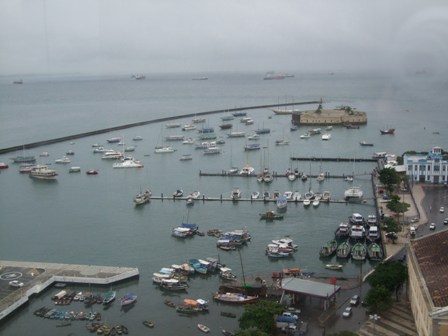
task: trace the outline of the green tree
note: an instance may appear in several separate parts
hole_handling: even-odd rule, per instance
[[[410,205],[410,204],[403,202],[400,201],[400,197],[397,195],[392,195],[390,200],[387,204],[387,208],[395,213],[397,217],[398,217],[400,213],[404,213],[409,209]]]
[[[372,275],[369,276],[368,280],[369,284],[373,287],[384,286],[390,292],[398,289],[403,285],[407,278],[407,269],[405,265],[398,261],[387,261],[377,265]]]
[[[377,313],[387,311],[392,305],[392,300],[390,291],[383,285],[379,285],[371,288],[368,292],[365,297],[365,301],[370,309],[372,313]]]
[[[379,179],[381,183],[385,186],[389,193],[392,193],[394,190],[396,185],[400,182],[400,178],[398,174],[394,168],[383,168],[383,169],[379,171]]]
[[[239,326],[241,330],[248,329],[253,329],[271,335],[275,333],[276,327],[274,316],[281,313],[283,311],[284,307],[278,303],[272,301],[264,300],[260,300],[259,302],[245,306],[244,311],[239,321]],[[249,334],[252,335],[262,335],[260,334]]]

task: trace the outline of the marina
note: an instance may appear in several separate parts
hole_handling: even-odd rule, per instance
[[[67,264],[130,265],[138,269],[141,275],[109,285],[66,283],[70,290],[80,292],[90,291],[103,296],[112,288],[120,299],[130,292],[138,295],[138,300],[123,311],[117,300],[101,310],[102,318],[127,326],[133,335],[150,331],[160,334],[175,334],[181,327],[185,335],[198,334],[197,324],[202,323],[212,330],[237,330],[239,318],[226,318],[221,312],[233,317],[241,317],[244,308],[214,301],[213,296],[224,280],[217,274],[190,276],[187,289],[182,291],[161,290],[152,280],[152,274],[164,267],[187,262],[191,259],[219,258],[241,281],[243,274],[240,263],[240,252],[247,283],[258,277],[266,280],[269,290],[274,291],[273,273],[295,268],[321,279],[336,277],[339,283],[365,274],[376,264],[367,257],[364,261],[332,257],[320,261],[319,250],[324,243],[334,238],[338,225],[354,213],[379,215],[374,199],[372,172],[378,165],[370,149],[359,144],[364,138],[375,142],[375,152],[398,153],[413,146],[419,149],[434,141],[420,136],[418,144],[413,142],[409,121],[416,118],[403,118],[403,122],[390,121],[397,126],[396,136],[382,136],[378,131],[385,122],[366,93],[374,97],[375,89],[365,90],[367,81],[357,87],[364,89],[350,95],[350,103],[369,113],[369,123],[357,129],[333,126],[331,142],[321,141],[320,136],[302,140],[299,136],[313,128],[301,125],[299,132],[290,133],[291,115],[277,115],[267,108],[244,110],[255,121],[253,125],[245,125],[235,118],[233,129],[251,134],[262,125],[270,128],[271,134],[260,134],[260,151],[244,151],[246,138],[228,138],[227,131],[220,131],[221,118],[232,113],[232,106],[265,106],[277,101],[277,92],[256,84],[257,95],[240,99],[237,92],[252,92],[243,84],[252,80],[250,76],[231,82],[235,85],[202,92],[205,99],[194,103],[183,98],[156,100],[156,92],[145,87],[158,81],[137,81],[143,87],[141,92],[123,82],[110,80],[122,88],[123,94],[141,95],[142,107],[116,100],[109,104],[106,98],[100,100],[107,113],[96,110],[83,92],[102,82],[62,83],[56,89],[64,101],[63,110],[75,109],[77,117],[88,117],[92,110],[99,114],[92,125],[73,120],[59,120],[56,112],[52,121],[57,126],[43,136],[39,122],[25,134],[2,132],[4,148],[0,160],[10,166],[1,172],[2,185],[9,195],[2,200],[3,227],[0,250],[3,259]],[[169,155],[156,155],[153,148],[161,141],[161,127],[167,137],[181,131],[164,127],[169,122],[187,125],[201,111],[219,111],[223,112],[205,115],[207,127],[214,127],[217,136],[226,137],[219,157],[188,149],[194,159],[187,161],[179,160],[187,145],[179,144],[176,153]],[[0,331],[3,335],[32,334],[37,328],[47,335],[63,329],[67,333],[86,333],[86,324],[74,322],[62,328],[54,328],[58,322],[33,316],[33,312],[44,306],[53,307],[52,297],[61,290],[50,286],[4,319]],[[107,142],[110,138],[132,139],[137,133],[142,136],[134,153],[144,166],[140,169],[113,169],[114,161],[104,160],[92,152],[92,144],[105,144],[115,150],[123,149]],[[242,247],[227,250],[217,247],[217,239],[208,235],[182,239],[172,236],[171,231],[187,219],[191,223],[197,223],[202,233],[220,229],[223,233],[239,229],[249,230],[253,239]],[[280,221],[260,221],[260,215],[275,210],[274,194],[289,191],[303,196],[311,190],[315,193],[331,192],[330,203],[321,202],[319,207],[304,207],[303,201],[288,200],[288,207]],[[37,164],[48,164],[57,171],[57,178],[51,181],[28,178],[9,157],[35,156]],[[163,303],[168,300],[178,305],[190,297],[209,300],[209,314],[185,318]],[[298,251],[287,258],[266,257],[265,250],[267,242],[290,236],[298,245]],[[320,80],[318,87],[309,84],[303,89],[304,98],[297,101],[314,100],[315,92],[334,96],[344,95],[346,86],[335,86]],[[344,193],[351,183],[362,188],[365,202],[353,203],[343,201]],[[186,196],[196,190],[202,193],[189,208],[184,198],[173,200],[175,190],[183,190]],[[151,202],[136,207],[133,200],[138,190],[151,190]],[[75,152],[69,166],[55,165],[54,160],[64,155],[70,148]],[[301,313],[305,320],[311,313],[320,312],[318,302],[307,302]],[[306,173],[308,180],[284,178],[288,169]],[[268,182],[258,182],[256,177],[265,167],[275,177]],[[82,171],[96,171],[96,176],[69,173],[70,167],[82,167]],[[29,104],[34,112],[42,114],[50,106]],[[27,105],[21,103],[23,95],[18,96],[13,100],[26,115]],[[275,146],[275,140],[283,137],[290,142],[290,146]],[[63,90],[79,93],[75,102],[64,95]],[[127,115],[110,113],[115,105],[128,111]],[[236,185],[242,196],[234,201],[230,196]],[[298,88],[294,86],[281,88],[282,93],[293,94]],[[326,104],[334,106],[348,103],[340,98]],[[322,183],[315,180],[321,172],[329,172]],[[82,311],[83,303],[73,303],[73,311]],[[244,167],[254,167],[243,176],[237,173]],[[310,332],[321,332],[318,326],[310,322]],[[6,290],[18,294],[27,286],[24,278],[25,287]],[[197,130],[187,132],[189,137],[198,138]],[[150,330],[142,321],[150,321],[155,328]],[[133,125],[135,127],[115,129],[115,125]],[[176,80],[168,80],[181,93]],[[113,90],[105,82],[108,98]],[[231,167],[239,167],[234,175],[230,173]],[[258,192],[258,198],[250,199],[253,192]],[[27,80],[26,91],[34,85]],[[44,92],[42,101],[51,100]],[[262,195],[269,195],[269,201],[264,202]],[[14,96],[7,87],[4,94]],[[149,120],[149,124],[140,124],[139,120]],[[400,113],[409,106],[395,109]],[[220,82],[209,80],[210,86]],[[349,174],[354,182],[345,180]],[[346,84],[354,82],[351,76]],[[45,151],[49,156],[39,157]],[[91,131],[90,127],[104,131]],[[31,148],[27,144],[40,144]],[[408,103],[400,97],[400,103]]]

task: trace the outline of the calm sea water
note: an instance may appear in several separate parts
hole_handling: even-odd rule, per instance
[[[244,152],[245,139],[226,139],[226,132],[219,130],[220,115],[207,116],[206,126],[213,127],[226,141],[219,156],[207,156],[187,145],[172,143],[178,150],[175,154],[154,155],[154,147],[161,144],[164,136],[175,134],[197,136],[196,132],[183,132],[179,129],[166,129],[163,124],[154,124],[76,140],[74,144],[66,142],[25,151],[33,156],[47,150],[51,156],[39,159],[39,163],[50,163],[59,173],[58,181],[51,183],[33,180],[22,174],[14,164],[0,173],[0,184],[4,194],[0,199],[0,257],[5,260],[111,265],[139,267],[141,274],[139,279],[117,285],[118,296],[133,291],[139,295],[138,303],[128,312],[121,311],[116,303],[106,311],[99,308],[108,323],[127,325],[133,335],[145,335],[149,332],[140,322],[151,319],[157,324],[150,334],[158,335],[177,334],[181,327],[184,335],[198,334],[196,323],[206,323],[216,335],[223,329],[238,329],[238,320],[219,317],[220,310],[241,313],[242,308],[211,303],[210,314],[184,318],[162,303],[166,298],[179,303],[185,297],[210,299],[221,283],[217,276],[192,279],[187,294],[165,294],[152,284],[151,275],[161,268],[193,258],[218,257],[238,274],[242,275],[238,252],[218,252],[215,239],[207,236],[184,240],[172,238],[169,231],[184,220],[198,224],[202,231],[216,228],[226,231],[242,228],[248,229],[253,237],[252,242],[241,250],[246,276],[267,275],[287,267],[298,267],[321,274],[333,275],[318,257],[319,246],[331,238],[339,223],[355,211],[366,216],[375,212],[369,174],[375,166],[370,163],[291,162],[290,156],[369,158],[375,150],[400,154],[407,149],[424,150],[447,143],[445,108],[447,82],[432,76],[402,76],[354,74],[305,74],[279,81],[263,81],[260,74],[227,73],[210,75],[208,81],[194,81],[186,74],[149,76],[142,82],[126,77],[90,78],[56,78],[50,81],[37,78],[24,79],[25,85],[14,85],[4,77],[0,84],[0,148],[167,116],[179,116],[179,123],[190,123],[192,118],[181,118],[183,114],[235,107],[323,99],[327,108],[344,104],[368,112],[368,124],[356,130],[334,127],[331,141],[326,142],[317,137],[302,141],[299,136],[310,128],[305,127],[290,133],[290,116],[277,116],[267,109],[248,111],[255,121],[251,127],[234,120],[234,129],[249,132],[261,127],[271,127],[271,134],[261,136],[262,151]],[[303,193],[310,188],[316,191],[330,190],[333,199],[341,199],[348,184],[340,179],[329,179],[320,184],[315,181],[305,183],[278,178],[270,185],[259,185],[254,178],[222,177],[200,177],[199,172],[220,172],[234,165],[241,167],[248,163],[259,171],[263,165],[280,173],[290,168],[313,174],[323,171],[336,175],[356,173],[355,184],[364,188],[367,204],[322,204],[317,208],[304,209],[302,205],[290,204],[283,222],[270,223],[259,221],[257,214],[275,208],[273,203],[198,202],[189,210],[183,201],[157,200],[135,209],[131,198],[141,189],[150,188],[154,195],[170,195],[179,187],[187,193],[197,190],[209,197],[229,196],[233,188],[238,187],[246,198],[254,190],[298,190]],[[84,322],[76,322],[62,331],[51,321],[35,317],[32,312],[40,306],[52,304],[50,300],[53,290],[49,290],[0,325],[1,335],[33,335],[86,334]],[[129,146],[135,134],[143,137],[133,155],[146,165],[141,169],[112,169],[112,164],[92,153],[92,143],[106,144],[107,137],[120,136]],[[263,251],[269,240],[290,235],[300,246],[293,259],[269,261]],[[358,276],[361,266],[348,261],[342,273],[346,276]],[[76,152],[68,166],[55,164],[54,160],[63,156],[68,149]],[[395,136],[380,135],[379,129],[386,126],[397,128]],[[184,152],[193,154],[193,161],[183,162],[178,159]],[[82,174],[68,174],[69,166],[81,166]],[[22,152],[0,155],[0,162],[10,162],[9,158]],[[277,139],[290,140],[290,146],[274,146]],[[86,176],[83,172],[88,169],[98,169],[99,176]],[[375,147],[360,147],[360,140],[373,142]],[[69,309],[82,310],[84,306],[73,304]],[[366,261],[364,272],[371,266]],[[98,288],[99,293],[109,288]]]

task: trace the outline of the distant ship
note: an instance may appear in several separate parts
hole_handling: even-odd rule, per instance
[[[383,134],[389,134],[393,135],[395,131],[395,128],[387,128],[383,129],[380,129],[380,133]]]
[[[23,84],[23,80],[16,80],[12,82],[14,83],[12,84]]]
[[[208,80],[208,77],[194,77],[196,78],[192,78],[192,80]]]
[[[146,78],[145,75],[141,74],[135,74],[131,76],[133,77],[132,78],[136,79],[137,80],[142,80]]]
[[[289,74],[274,72],[270,71],[272,72],[267,72],[264,77],[264,80],[280,80],[291,77],[295,77],[294,76],[293,74]]]

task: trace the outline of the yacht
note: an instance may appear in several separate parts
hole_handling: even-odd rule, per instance
[[[113,168],[141,168],[145,166],[140,162],[132,157],[125,157],[120,161],[113,164]]]
[[[247,176],[252,175],[255,173],[255,169],[252,167],[248,165],[245,166],[240,170],[239,175]]]
[[[55,170],[48,168],[48,166],[44,165],[37,165],[32,168],[30,172],[30,177],[37,179],[46,179],[51,180],[55,179],[58,174]]]
[[[164,146],[160,147],[156,147],[155,149],[155,153],[162,154],[168,153],[172,153],[176,151],[177,150],[170,146]]]
[[[358,201],[362,200],[363,196],[363,192],[360,187],[351,187],[344,192],[344,199],[347,201]]]
[[[183,131],[187,131],[194,130],[197,128],[195,125],[189,124],[187,124],[183,126],[182,129]]]
[[[55,163],[60,164],[67,164],[71,162],[71,160],[66,156],[63,157],[55,160]]]
[[[108,151],[103,154],[102,159],[119,159],[123,158],[123,154],[121,152],[117,151]]]
[[[208,155],[219,154],[221,153],[221,148],[219,147],[214,146],[210,146],[210,147],[204,149],[203,152],[204,155]]]

